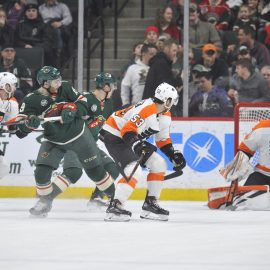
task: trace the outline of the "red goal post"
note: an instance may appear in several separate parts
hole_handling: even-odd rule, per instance
[[[256,102],[254,103],[240,103],[235,107],[234,114],[234,150],[236,154],[236,152],[240,142],[252,129],[260,120],[265,119],[269,119],[270,117],[270,102]]]

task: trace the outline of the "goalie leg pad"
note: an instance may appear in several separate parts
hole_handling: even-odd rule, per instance
[[[253,185],[255,186],[241,186],[237,189],[235,198],[233,202],[235,209],[241,210],[245,209],[256,210],[262,210],[266,209],[270,207],[270,199],[269,186]],[[226,209],[226,204],[227,198],[229,191],[229,187],[220,187],[208,189],[208,207],[211,209]]]

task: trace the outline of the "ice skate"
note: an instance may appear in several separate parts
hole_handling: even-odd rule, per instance
[[[140,216],[143,219],[157,220],[164,221],[168,221],[169,213],[170,212],[164,209],[159,206],[155,197],[153,196],[147,196],[142,207],[142,211],[143,210]]]
[[[29,211],[32,216],[39,217],[47,217],[48,213],[51,209],[52,207],[52,200],[50,199],[41,197],[37,202],[34,207],[30,208],[30,210]]]
[[[122,205],[120,201],[116,199],[112,199],[114,200],[111,200],[110,204],[106,211],[107,214],[105,218],[103,219],[106,221],[118,221],[120,222],[125,221],[129,221],[132,214],[131,213],[131,212],[126,210],[122,208]]]
[[[94,191],[91,196],[90,200],[88,201],[87,206],[89,211],[99,210],[103,210],[102,209],[109,206],[109,201],[104,200],[104,194],[96,187]]]

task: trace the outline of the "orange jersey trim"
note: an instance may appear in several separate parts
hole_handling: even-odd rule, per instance
[[[106,125],[107,124],[113,128],[119,131],[119,129],[114,118],[110,116],[106,121]]]
[[[259,164],[257,164],[256,167],[257,168],[263,171],[270,173],[270,168],[264,166]]]
[[[171,144],[172,144],[172,140],[169,138],[165,139],[167,140],[157,141],[156,140],[156,145],[160,148],[161,148],[166,145]]]
[[[125,125],[124,125],[121,131],[121,135],[122,137],[128,132],[134,132],[138,134],[138,129],[143,122],[144,122],[143,120],[150,116],[154,114],[157,114],[157,109],[156,104],[152,104],[145,107],[137,114],[138,116],[137,118],[135,114]]]
[[[253,156],[255,152],[256,151],[253,151],[250,149],[242,142],[239,146],[238,149],[243,151],[247,153],[252,155]]]

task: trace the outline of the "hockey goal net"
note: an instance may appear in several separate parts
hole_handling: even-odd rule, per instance
[[[235,107],[234,118],[235,123],[234,124],[234,132],[235,136],[234,141],[234,149],[236,153],[239,144],[243,139],[261,119],[269,119],[270,117],[270,103],[266,102],[259,102],[257,103],[240,103]]]

